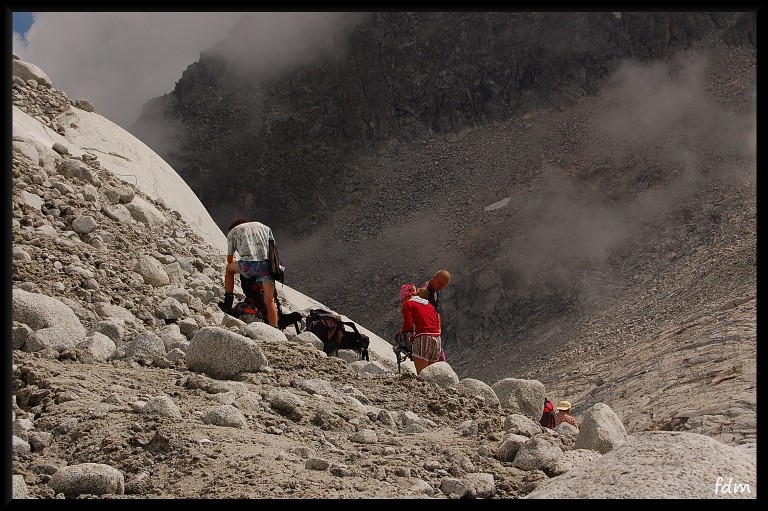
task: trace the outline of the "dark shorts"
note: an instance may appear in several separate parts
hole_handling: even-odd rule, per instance
[[[274,280],[270,274],[268,261],[250,261],[238,260],[237,264],[241,274],[247,278],[255,278],[258,282],[274,284]]]

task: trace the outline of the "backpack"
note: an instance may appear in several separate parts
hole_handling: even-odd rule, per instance
[[[232,315],[239,318],[242,314],[249,314],[261,318],[263,322],[268,323],[266,304],[264,298],[264,292],[262,284],[253,277],[247,278],[241,274],[240,277],[241,286],[245,295],[245,299],[237,304],[232,309]],[[277,289],[275,288],[273,296],[277,309],[278,315],[278,329],[283,330],[293,324],[298,335],[301,332],[299,324],[303,318],[299,312],[294,312],[287,314],[283,313],[280,301],[278,297]]]
[[[323,351],[329,356],[338,355],[338,349],[352,349],[360,353],[360,360],[369,360],[368,350],[369,344],[369,336],[360,333],[354,322],[341,320],[339,316],[323,309],[310,309],[309,314],[306,319],[306,329],[316,335],[323,343],[324,347]]]
[[[542,416],[540,420],[540,425],[550,429],[554,429],[556,424],[556,414],[554,404],[545,397]]]
[[[422,287],[426,287],[428,296],[427,295],[427,300],[432,304],[437,314],[440,315],[441,311],[440,300],[441,295],[441,291],[435,291],[431,288],[429,281]]]
[[[278,281],[284,284],[285,276],[285,267],[282,263],[275,241],[272,239],[269,240],[268,256],[270,276],[276,281]]]

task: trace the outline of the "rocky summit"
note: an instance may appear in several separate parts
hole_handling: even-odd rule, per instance
[[[138,161],[137,139],[111,125],[110,130],[131,157],[82,138],[95,123],[106,123],[86,100],[71,101],[38,67],[15,58],[13,68],[12,221],[12,396],[11,497],[15,499],[315,499],[700,498],[756,498],[756,362],[754,162],[734,143],[704,167],[713,179],[690,192],[708,200],[656,210],[685,221],[665,234],[662,246],[651,243],[657,224],[644,217],[634,225],[636,242],[621,263],[635,273],[603,301],[581,302],[592,314],[566,318],[549,331],[532,329],[531,344],[505,354],[506,363],[483,369],[483,360],[467,352],[431,366],[417,376],[408,361],[399,368],[386,335],[373,335],[369,362],[348,349],[327,357],[316,335],[226,316],[215,305],[223,296],[222,235],[205,229],[211,220],[204,208],[183,214],[182,183],[158,187],[119,166]],[[548,216],[557,212],[536,207],[538,194],[554,193],[558,181],[532,170],[523,192],[474,216],[490,233],[520,216]],[[749,87],[750,51],[733,49],[735,77],[716,76],[729,91],[732,133],[741,134],[738,117],[750,107],[732,100]],[[463,140],[504,140],[513,129],[535,136],[541,119],[566,123],[559,113],[541,111],[522,119],[463,134]],[[564,163],[571,177],[587,176],[590,187],[613,180],[611,154],[583,154]],[[580,429],[564,424],[552,430],[539,426],[543,398],[572,400]],[[661,157],[656,178],[641,182],[626,174],[625,190],[639,198],[635,208],[660,206],[661,197],[639,193],[667,184],[660,170],[670,163]],[[316,306],[347,311],[331,301],[328,307],[286,286],[277,285],[283,309],[304,314]],[[548,339],[571,336],[577,341],[554,354],[545,350]],[[485,298],[499,291],[502,273],[486,273]],[[532,295],[531,315],[553,311]],[[603,157],[600,173],[581,166]],[[563,131],[561,144],[572,144],[575,133]],[[429,141],[424,150],[438,151],[442,142]],[[692,181],[672,180],[676,186],[691,186]],[[484,255],[493,242],[475,247]],[[456,279],[453,290],[469,286]]]

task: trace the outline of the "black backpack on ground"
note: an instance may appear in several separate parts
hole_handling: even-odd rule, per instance
[[[540,425],[550,429],[554,429],[556,424],[556,414],[554,404],[545,397],[542,416],[540,420]]]
[[[369,360],[368,350],[369,344],[369,337],[359,332],[354,322],[341,320],[337,315],[322,309],[311,309],[306,319],[306,329],[316,335],[324,344],[324,352],[329,356],[334,355],[338,356],[338,349],[351,349],[360,353],[361,360]]]
[[[264,291],[261,282],[257,281],[255,277],[247,278],[241,274],[240,276],[241,286],[245,295],[245,299],[234,306],[231,315],[238,318],[244,314],[250,314],[261,318],[263,322],[268,323],[266,305],[264,297]],[[278,296],[276,287],[273,296],[277,308],[278,316],[278,329],[283,330],[292,324],[295,328],[298,335],[301,331],[300,324],[303,317],[299,312],[293,312],[288,314],[284,314]]]

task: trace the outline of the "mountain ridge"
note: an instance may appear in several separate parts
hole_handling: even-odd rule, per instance
[[[172,124],[191,116],[198,135],[220,140],[228,153],[225,166],[250,175],[259,183],[258,192],[217,180],[216,186],[195,185],[221,163],[199,164],[202,160],[188,152],[161,151],[199,193],[220,225],[248,210],[278,232],[294,283],[322,301],[336,303],[379,332],[394,332],[398,312],[390,306],[401,283],[427,277],[443,266],[472,289],[445,293],[446,318],[457,315],[464,329],[446,332],[451,353],[486,336],[505,337],[516,334],[488,326],[482,334],[472,332],[470,325],[491,323],[495,314],[522,330],[539,307],[553,307],[549,316],[577,308],[583,281],[600,293],[598,281],[628,266],[629,233],[663,217],[660,208],[674,208],[672,190],[682,192],[702,178],[695,161],[685,162],[684,150],[697,157],[707,148],[681,139],[681,152],[673,147],[677,129],[705,140],[716,140],[711,127],[727,122],[727,133],[744,133],[746,128],[734,128],[728,108],[751,116],[749,61],[757,37],[753,13],[577,13],[568,31],[555,13],[369,13],[350,37],[358,43],[347,57],[358,65],[344,76],[367,76],[347,81],[385,88],[389,74],[372,76],[378,62],[392,60],[399,90],[429,74],[452,74],[463,65],[484,65],[513,74],[530,65],[529,58],[508,61],[492,52],[525,37],[515,31],[524,20],[541,32],[519,51],[543,52],[536,84],[504,82],[515,93],[507,108],[487,106],[496,114],[479,119],[484,104],[497,105],[504,93],[473,102],[472,121],[442,126],[437,117],[468,114],[463,107],[410,108],[424,116],[386,135],[378,124],[376,137],[317,135],[335,122],[317,121],[318,105],[342,101],[327,91],[343,63],[324,60],[313,67],[305,65],[263,83],[247,84],[227,68],[227,56],[211,51],[188,69],[175,92],[164,97]],[[473,271],[495,253],[503,260],[513,235],[519,235],[523,244],[532,239],[541,253],[520,254],[495,276]],[[463,312],[484,294],[482,282],[502,282],[493,295],[509,288],[504,300],[517,314],[478,304],[486,318]],[[369,111],[369,118],[386,119],[393,117],[375,109],[388,95],[381,93],[376,102],[347,100],[335,113]],[[249,112],[235,138],[225,130],[204,128],[210,121],[220,126],[219,111],[230,121]],[[524,208],[535,208],[536,213],[506,232],[496,226]],[[447,22],[461,35],[454,51],[447,47],[449,36],[437,29]],[[632,143],[633,126],[616,124],[617,137],[605,131],[617,118],[636,123],[638,139]],[[579,215],[568,221],[568,211],[546,203],[549,196],[575,208]],[[516,194],[521,198],[492,213],[483,207]],[[733,63],[722,56],[707,70],[708,51],[734,53]],[[679,103],[666,114],[652,104],[666,104],[666,95]],[[606,230],[604,239],[589,234],[591,221]],[[338,138],[359,142],[365,149],[335,145]],[[423,57],[412,62],[395,56],[413,50]],[[218,81],[196,89],[196,80],[215,75]],[[581,37],[593,27],[602,35],[596,42]],[[732,67],[734,79],[718,74],[717,66]],[[528,232],[539,224],[554,231],[551,235]],[[349,288],[366,290],[365,300],[346,292]],[[719,82],[702,87],[704,72]],[[383,37],[381,55],[371,49]],[[468,70],[463,80],[482,79]],[[162,116],[159,107],[145,117]],[[433,100],[437,104],[450,104],[446,98]],[[612,88],[613,99],[600,91]],[[662,135],[653,136],[653,121]],[[230,209],[221,215],[216,212],[223,205]],[[200,157],[218,159],[212,151]],[[188,170],[185,158],[196,161]]]

